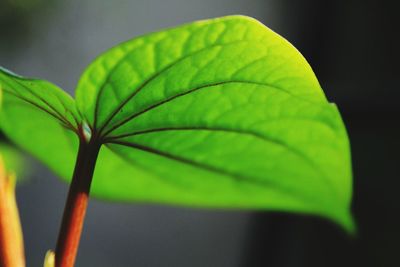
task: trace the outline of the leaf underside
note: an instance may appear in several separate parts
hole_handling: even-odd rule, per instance
[[[68,182],[71,176],[78,147],[77,134],[81,136],[84,129],[103,143],[95,171],[91,194],[107,200],[179,204],[192,206],[279,210],[320,215],[331,219],[349,230],[354,229],[349,209],[352,194],[349,144],[345,128],[335,105],[328,103],[311,68],[299,52],[284,39],[254,19],[242,16],[231,16],[200,21],[136,38],[116,46],[98,57],[84,72],[77,86],[75,100],[54,85],[46,81],[20,77],[4,70],[0,70],[0,83],[3,93],[2,130],[15,142],[37,157]]]

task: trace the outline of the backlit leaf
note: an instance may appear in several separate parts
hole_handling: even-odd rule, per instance
[[[313,72],[304,58],[290,43],[254,19],[241,16],[231,16],[197,22],[150,34],[122,43],[99,56],[83,73],[76,91],[76,102],[55,86],[45,81],[21,78],[4,71],[0,72],[0,83],[4,92],[4,107],[1,117],[2,127],[10,138],[39,158],[65,179],[70,179],[77,151],[78,141],[74,134],[98,139],[103,143],[96,167],[91,192],[95,196],[109,200],[165,203],[207,207],[279,210],[319,215],[332,219],[349,230],[354,229],[349,209],[352,194],[349,144],[346,131],[336,106],[327,101]],[[33,136],[28,138],[27,131]]]

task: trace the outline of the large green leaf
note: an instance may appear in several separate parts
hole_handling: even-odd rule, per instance
[[[5,93],[1,125],[10,138],[39,158],[65,179],[70,179],[78,144],[74,133],[98,138],[103,144],[96,166],[91,193],[98,197],[112,200],[156,202],[211,207],[279,210],[319,215],[332,219],[349,230],[354,229],[349,209],[352,194],[350,157],[348,139],[341,117],[335,105],[328,103],[312,70],[300,53],[287,41],[254,19],[241,16],[232,16],[196,22],[140,37],[116,46],[97,58],[83,74],[76,91],[76,105],[70,97],[48,82],[23,78],[1,71],[0,83]]]

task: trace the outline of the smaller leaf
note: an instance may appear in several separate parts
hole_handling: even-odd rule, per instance
[[[82,120],[80,115],[76,108],[74,100],[69,95],[52,83],[40,79],[26,78],[22,77],[0,67],[0,88],[2,92],[2,108],[0,114],[0,125],[1,129],[10,140],[48,166],[58,175],[71,178],[78,146],[77,132]]]
[[[75,106],[74,100],[67,94],[56,86],[44,80],[25,78],[17,75],[5,69],[0,67],[0,86],[4,99],[8,95],[26,104],[29,104],[46,113],[62,123],[65,127],[73,130],[77,130],[78,125],[80,122],[80,116]]]

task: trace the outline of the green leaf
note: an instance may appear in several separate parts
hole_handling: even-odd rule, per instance
[[[78,140],[75,133],[79,123],[82,121],[77,110],[73,99],[63,91],[54,85],[46,81],[21,77],[3,69],[0,69],[0,87],[3,97],[2,109],[0,113],[0,124],[2,129],[9,139],[50,167],[57,174],[64,177],[71,177],[76,156]]]
[[[73,131],[82,137],[85,132],[103,143],[96,166],[91,194],[108,200],[181,204],[190,206],[278,210],[324,216],[352,231],[353,223],[349,209],[352,194],[349,144],[345,128],[335,105],[328,103],[310,66],[298,51],[287,41],[254,19],[241,16],[232,16],[196,22],[143,36],[118,45],[98,57],[84,72],[76,90],[76,103],[49,82],[25,79],[2,72],[0,83],[6,93],[2,122],[2,126],[10,138],[33,153],[65,179],[70,179],[77,148],[77,138],[73,138]],[[34,132],[34,139],[26,138],[26,131]],[[20,107],[13,105],[12,101],[21,103]]]

